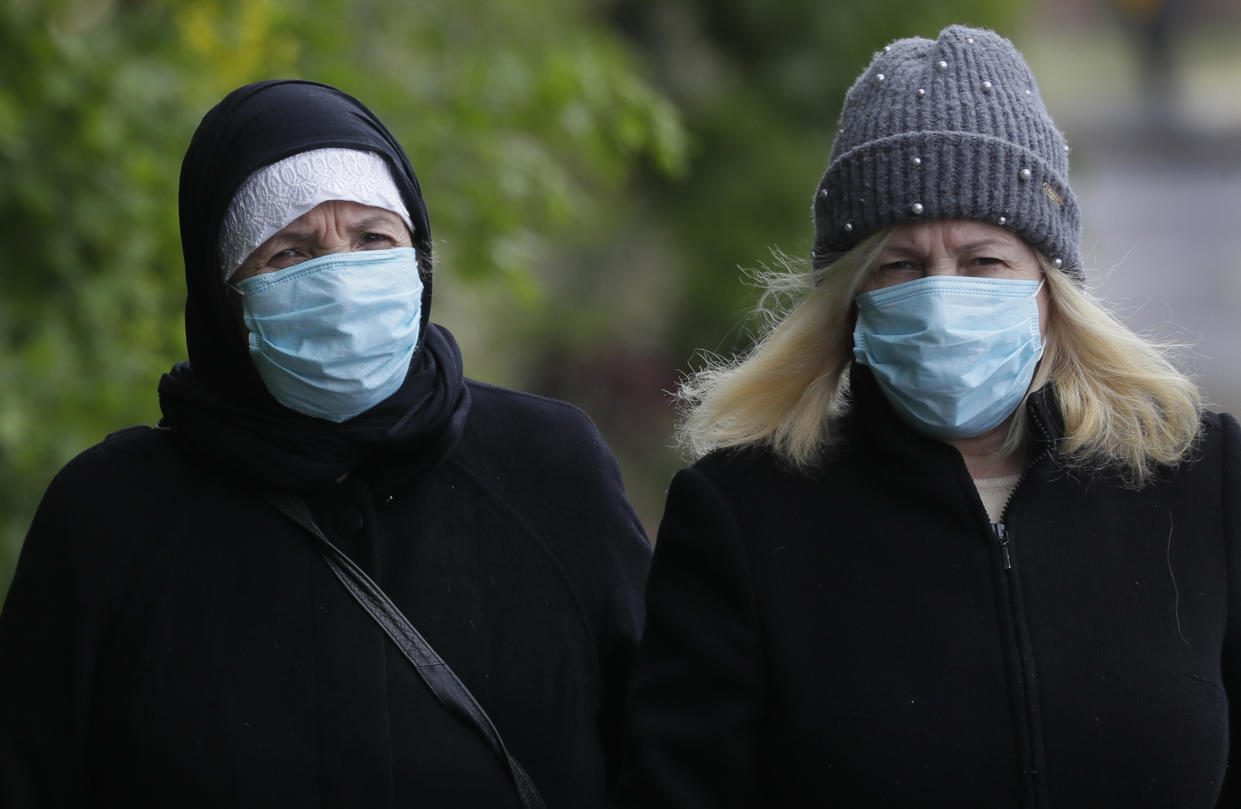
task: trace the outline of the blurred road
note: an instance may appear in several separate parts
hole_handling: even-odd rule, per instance
[[[1054,116],[1072,146],[1072,183],[1084,213],[1084,261],[1093,287],[1132,328],[1193,346],[1181,358],[1181,367],[1194,373],[1213,407],[1241,414],[1241,57],[1212,63],[1209,74],[1189,64],[1177,80],[1178,92],[1170,109],[1152,110],[1136,76],[1113,74],[1105,61],[1089,62],[1088,49],[1071,48],[1059,52],[1061,76],[1043,89]]]
[[[1096,289],[1135,329],[1194,344],[1193,350],[1183,357],[1184,366],[1196,373],[1211,402],[1228,410],[1241,413],[1241,135],[1241,131],[1226,139],[1184,135],[1172,140],[1157,137],[1128,144],[1104,138],[1095,143],[1087,169],[1077,174],[1073,180],[1084,214],[1086,263],[1098,280]]]

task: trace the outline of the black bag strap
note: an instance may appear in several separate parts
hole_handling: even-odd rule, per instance
[[[325,560],[346,589],[372,617],[409,661],[440,703],[450,711],[477,729],[510,771],[523,809],[545,809],[544,801],[525,770],[507,748],[493,722],[465,685],[375,582],[329,539],[316,522],[305,501],[293,494],[268,492],[266,497],[275,507],[314,536]]]

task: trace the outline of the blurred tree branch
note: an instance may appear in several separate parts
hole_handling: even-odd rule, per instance
[[[685,136],[677,109],[644,75],[635,49],[583,5],[565,0],[432,0],[409,5],[399,0],[177,0],[12,0],[0,7],[0,227],[17,256],[5,263],[0,318],[0,593],[4,592],[38,497],[59,465],[115,428],[159,419],[155,390],[158,375],[184,356],[181,311],[184,290],[176,211],[180,159],[200,116],[228,90],[257,78],[293,76],[326,81],[358,96],[388,123],[409,153],[426,191],[437,242],[447,245],[453,272],[499,278],[536,309],[543,297],[531,268],[561,234],[598,214],[640,164],[659,175],[674,175],[684,167]]]

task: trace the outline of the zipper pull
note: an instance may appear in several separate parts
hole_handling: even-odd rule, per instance
[[[1007,571],[1011,569],[1011,559],[1009,546],[1010,540],[1005,524],[1001,522],[996,523],[992,523],[992,531],[1001,549],[1003,565],[1003,569]]]

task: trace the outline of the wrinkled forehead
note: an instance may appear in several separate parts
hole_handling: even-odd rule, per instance
[[[221,225],[217,250],[223,278],[230,276],[252,252],[278,232],[322,203],[332,201],[350,202],[391,211],[400,217],[413,235],[417,232],[386,161],[374,152],[337,148],[324,148],[298,153],[255,171],[242,185],[230,203]]]
[[[939,246],[955,250],[986,246],[997,247],[1034,254],[1035,249],[1016,233],[1010,230],[985,221],[970,219],[938,219],[924,222],[906,223],[891,227],[885,241],[885,247],[894,249]]]

